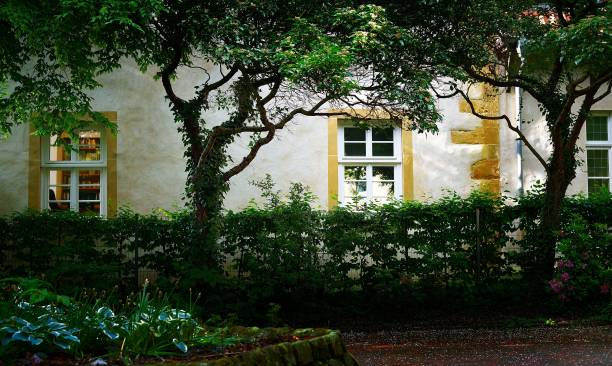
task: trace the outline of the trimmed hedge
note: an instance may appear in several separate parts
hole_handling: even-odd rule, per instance
[[[451,298],[459,294],[470,301],[474,289],[486,292],[504,282],[521,280],[521,269],[529,266],[534,242],[530,240],[537,227],[541,196],[528,195],[510,205],[502,198],[475,192],[465,199],[453,194],[434,202],[398,202],[382,206],[363,207],[359,210],[340,208],[328,211],[313,208],[312,197],[298,185],[293,188],[287,201],[273,195],[264,206],[251,205],[240,212],[226,212],[220,221],[219,259],[217,265],[226,274],[210,269],[185,267],[192,244],[192,221],[187,213],[160,213],[145,215],[124,211],[116,218],[108,220],[71,213],[27,212],[0,218],[1,276],[29,276],[42,277],[64,290],[86,287],[107,288],[117,286],[127,292],[138,286],[138,274],[145,269],[156,271],[160,287],[186,293],[188,288],[205,288],[205,305],[240,313],[265,314],[269,303],[279,303],[286,309],[303,310],[306,304],[335,306],[335,297],[346,303],[351,295],[392,303],[408,297],[428,296],[441,291]],[[566,200],[563,220],[565,227],[559,247],[560,259],[571,259],[585,267],[571,271],[572,279],[588,274],[589,281],[580,281],[580,300],[593,299],[611,280],[612,236],[607,228],[612,227],[612,195],[603,194],[590,197],[571,197]]]

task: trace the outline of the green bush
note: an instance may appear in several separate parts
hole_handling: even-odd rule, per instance
[[[8,317],[0,318],[0,334],[1,340],[0,355],[3,359],[17,357],[25,352],[42,352],[48,354],[63,352],[79,357],[86,355],[111,355],[128,361],[143,356],[159,356],[169,354],[187,352],[188,346],[209,341],[209,337],[204,330],[192,317],[189,311],[172,308],[166,298],[152,299],[145,284],[133,303],[122,306],[107,303],[107,299],[98,298],[91,302],[76,301],[66,296],[56,294],[50,284],[37,280],[15,278],[1,281],[3,285],[10,285],[2,294],[1,302],[8,306],[7,313]],[[111,307],[116,306],[117,315]],[[27,301],[34,299],[33,304]],[[42,296],[32,294],[45,294]]]
[[[590,224],[581,216],[574,214],[564,228],[558,247],[559,257],[555,264],[555,277],[549,281],[550,290],[558,296],[559,300],[566,302],[571,301],[582,303],[598,298],[608,299],[612,280],[612,235],[607,225],[598,223]]]
[[[508,203],[511,199],[475,192],[465,198],[452,194],[433,202],[395,202],[384,205],[360,205],[359,209],[340,207],[327,211],[313,208],[314,196],[302,185],[294,184],[285,198],[275,191],[270,179],[258,183],[266,202],[258,206],[253,203],[242,211],[227,211],[216,225],[221,239],[216,249],[218,262],[209,268],[189,266],[190,250],[194,245],[194,222],[188,212],[158,212],[144,216],[124,209],[116,218],[108,219],[82,216],[74,213],[26,212],[0,218],[0,263],[3,276],[27,276],[45,279],[61,292],[74,294],[76,289],[87,287],[117,291],[123,296],[135,290],[144,270],[154,271],[158,277],[155,285],[176,297],[187,298],[193,291],[205,293],[203,307],[210,311],[262,319],[273,303],[280,315],[332,312],[338,304],[370,303],[375,308],[382,304],[397,307],[422,305],[434,299],[442,304],[487,306],[496,297],[521,302],[524,273],[534,266],[535,240],[542,202],[541,195],[535,192]],[[559,261],[573,261],[570,283],[563,283],[562,300],[579,304],[604,298],[610,287],[610,228],[612,224],[612,195],[603,194],[587,197],[577,196],[566,199],[562,220],[564,227],[558,247]],[[568,276],[559,269],[553,284]]]
[[[310,202],[301,195],[303,187],[295,187],[289,199],[284,201],[275,197],[262,207],[253,205],[239,212],[228,212],[224,218],[223,237],[223,252],[228,254],[227,264],[237,278],[244,282],[254,295],[265,297],[296,294],[308,299],[314,295],[345,292],[355,288],[374,293],[390,292],[389,296],[401,290],[404,285],[419,281],[430,287],[493,282],[512,270],[502,251],[509,240],[505,233],[505,216],[501,199],[480,193],[474,193],[466,199],[453,195],[431,204],[415,202],[397,202],[386,205],[365,205],[361,211],[344,208],[337,208],[328,212],[312,209]]]

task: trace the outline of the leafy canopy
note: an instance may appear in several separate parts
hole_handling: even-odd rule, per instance
[[[80,124],[79,116],[91,114],[96,122],[110,124],[93,111],[90,90],[101,87],[97,77],[121,67],[122,58],[134,58],[142,69],[153,68],[163,71],[172,69],[172,77],[176,76],[176,64],[185,67],[218,65],[226,71],[237,65],[250,72],[255,71],[262,77],[281,77],[290,91],[305,93],[310,97],[317,94],[333,101],[382,105],[399,114],[409,115],[420,129],[432,129],[439,118],[427,93],[427,86],[433,70],[428,68],[420,44],[420,35],[395,26],[386,19],[385,11],[380,7],[368,5],[352,8],[352,1],[267,1],[213,0],[209,1],[115,0],[39,0],[33,1],[7,0],[0,5],[0,28],[7,30],[0,33],[0,82],[11,82],[7,94],[0,99],[0,130],[7,134],[14,124],[31,121],[40,135],[72,130]],[[414,54],[398,65],[399,49],[414,48]],[[203,82],[196,93],[206,90]]]

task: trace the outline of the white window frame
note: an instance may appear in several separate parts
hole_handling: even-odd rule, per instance
[[[347,198],[344,190],[345,186],[344,171],[345,166],[366,166],[366,196],[363,200],[372,201],[373,197],[373,166],[394,166],[394,198],[398,200],[403,199],[402,142],[402,132],[400,127],[393,127],[393,156],[372,156],[372,149],[373,144],[372,135],[372,128],[377,126],[370,126],[365,130],[366,134],[366,152],[365,156],[346,156],[344,152],[344,131],[346,127],[355,128],[353,124],[347,123],[338,125],[338,139],[337,143],[338,147],[338,198],[339,204],[343,206],[347,204]]]
[[[599,112],[595,112],[590,115],[597,117],[607,117],[608,137],[608,141],[598,141],[588,140],[586,136],[586,122],[585,125],[585,131],[586,149],[588,155],[588,150],[608,150],[608,177],[590,177],[588,173],[588,163],[587,166],[587,195],[588,193],[588,181],[591,179],[608,179],[609,183],[608,187],[612,190],[612,113]]]
[[[70,187],[70,211],[79,212],[79,202],[92,202],[89,200],[79,200],[79,170],[100,170],[100,217],[107,217],[107,140],[104,128],[103,129],[93,127],[81,129],[89,131],[94,130],[100,132],[100,160],[94,161],[78,161],[78,151],[74,149],[71,150],[71,157],[70,161],[52,161],[50,158],[51,136],[43,136],[41,146],[42,150],[41,163],[41,206],[46,210],[49,206],[49,172],[52,170],[66,170],[71,172]]]

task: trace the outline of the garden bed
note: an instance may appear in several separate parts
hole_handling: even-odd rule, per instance
[[[264,329],[254,328],[235,327],[226,335],[233,339],[240,339],[244,341],[226,347],[212,346],[194,347],[184,354],[171,354],[167,356],[143,357],[131,361],[134,365],[151,366],[171,365],[190,366],[227,366],[231,365],[250,366],[272,365],[303,366],[317,365],[350,366],[357,365],[355,359],[347,351],[339,332],[326,329],[308,329],[270,328]],[[79,366],[90,365],[101,366],[122,365],[126,363],[120,356],[102,357],[96,358],[86,357],[79,360],[66,353],[53,354],[49,356],[39,353],[34,354],[26,353],[22,358],[15,360],[15,365],[68,365]]]
[[[140,365],[261,365],[355,365],[354,359],[348,354],[338,332],[325,329],[264,328],[236,326],[215,316],[204,322],[200,319],[192,316],[193,304],[188,304],[187,311],[171,307],[167,297],[153,298],[146,285],[138,294],[119,302],[95,293],[90,297],[83,295],[76,299],[54,293],[49,284],[37,279],[7,278],[0,281],[0,365],[79,365],[102,366],[133,364]]]

